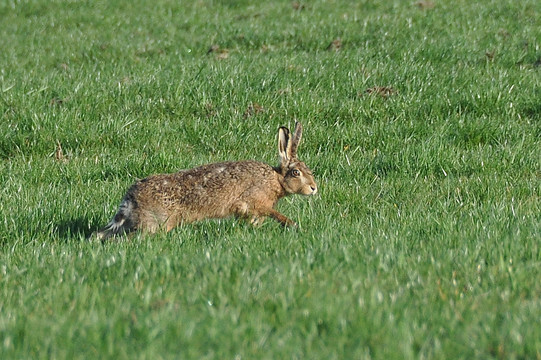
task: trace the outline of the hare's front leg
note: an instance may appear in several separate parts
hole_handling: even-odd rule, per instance
[[[276,210],[274,209],[270,209],[268,215],[269,216],[281,223],[282,226],[287,227],[297,227],[297,224],[292,220],[287,217]]]
[[[236,202],[232,208],[234,214],[241,218],[250,218],[250,222],[255,225],[259,225],[263,221],[263,217],[269,216],[281,223],[282,226],[295,227],[298,225],[295,222],[279,212],[272,207],[270,200],[268,203],[260,203],[255,205],[255,206],[246,202]]]

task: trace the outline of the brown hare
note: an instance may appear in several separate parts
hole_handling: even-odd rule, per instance
[[[232,216],[250,219],[252,223],[260,223],[264,217],[270,216],[285,226],[296,226],[295,222],[279,212],[274,208],[280,198],[292,194],[314,195],[317,191],[317,186],[310,170],[305,164],[297,159],[297,150],[302,134],[302,127],[300,123],[296,123],[294,132],[291,136],[289,129],[285,127],[278,128],[278,147],[280,159],[280,166],[274,167],[262,162],[250,161],[225,162],[209,164],[171,174],[163,174],[153,175],[138,181],[130,187],[123,199],[115,216],[107,225],[94,234],[95,239],[104,240],[110,237],[138,230],[143,232],[154,233],[161,229],[168,231],[181,224],[209,218],[221,218]]]

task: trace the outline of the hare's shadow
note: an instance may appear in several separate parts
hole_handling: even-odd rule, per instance
[[[98,229],[98,225],[96,219],[91,219],[84,217],[80,217],[76,218],[68,219],[63,220],[56,224],[54,232],[59,238],[64,240],[81,237],[86,238],[90,237],[90,235]]]

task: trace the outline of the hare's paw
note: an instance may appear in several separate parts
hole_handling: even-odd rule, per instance
[[[250,224],[256,227],[258,227],[262,225],[265,219],[264,217],[260,216],[252,216],[250,219]]]

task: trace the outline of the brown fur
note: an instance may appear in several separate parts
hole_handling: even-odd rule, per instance
[[[117,213],[110,223],[95,234],[97,238],[103,240],[109,237],[138,230],[153,233],[161,229],[168,231],[181,224],[209,218],[221,218],[232,216],[249,219],[254,223],[258,223],[265,217],[270,216],[285,226],[296,226],[295,222],[274,209],[280,198],[292,194],[314,195],[317,191],[317,186],[309,168],[295,156],[302,134],[302,126],[297,122],[293,138],[286,127],[279,128],[278,143],[281,164],[277,167],[272,167],[265,163],[254,161],[225,162],[209,164],[171,174],[153,175],[138,181],[130,187],[123,200]]]

